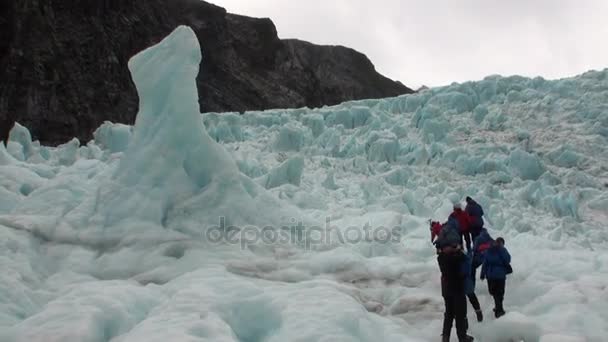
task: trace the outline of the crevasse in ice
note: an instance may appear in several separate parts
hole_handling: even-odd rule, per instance
[[[0,148],[0,341],[429,341],[439,337],[443,306],[434,251],[429,241],[428,218],[444,220],[454,203],[469,195],[483,204],[491,234],[505,237],[516,272],[508,279],[506,300],[507,316],[497,320],[491,318],[492,301],[482,281],[476,287],[488,320],[480,324],[471,321],[471,333],[482,341],[603,341],[608,331],[608,234],[605,229],[608,209],[608,71],[591,71],[577,77],[553,81],[536,78],[490,76],[481,81],[455,84],[397,98],[348,102],[334,107],[200,115],[195,81],[202,55],[195,35],[188,27],[180,27],[160,43],[136,55],[128,64],[141,100],[135,127],[105,122],[94,134],[95,139],[82,146],[76,139],[57,147],[40,146],[25,128],[15,124],[6,147]],[[263,239],[260,231],[280,239]]]

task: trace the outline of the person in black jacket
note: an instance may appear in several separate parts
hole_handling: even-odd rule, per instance
[[[484,226],[484,222],[483,218],[484,214],[483,208],[474,200],[471,197],[467,196],[465,200],[467,204],[465,208],[465,212],[469,215],[470,221],[469,231],[470,231],[472,241],[475,241],[476,237],[480,234],[481,231]]]
[[[459,342],[469,342],[473,341],[473,337],[467,335],[468,324],[467,321],[467,307],[465,282],[470,273],[470,264],[460,245],[452,245],[443,248],[437,258],[441,274],[442,295],[444,299],[445,307],[443,326],[442,340],[445,342],[449,341],[453,323],[455,320],[457,334]]]

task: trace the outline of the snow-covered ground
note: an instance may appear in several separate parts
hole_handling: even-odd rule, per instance
[[[313,341],[438,341],[443,311],[438,270],[428,228],[428,218],[445,220],[454,202],[470,195],[483,205],[492,236],[505,236],[515,272],[507,281],[506,316],[496,321],[491,316],[492,303],[484,283],[478,281],[477,289],[487,320],[480,324],[469,318],[472,334],[482,341],[606,341],[608,326],[608,70],[556,81],[498,76],[390,99],[359,101],[318,109],[278,110],[240,114],[199,114],[195,79],[202,54],[192,30],[181,26],[168,39],[134,57],[129,65],[140,96],[140,108],[135,127],[106,123],[97,130],[94,140],[81,148],[76,140],[56,148],[40,146],[23,126],[14,127],[6,149],[0,144],[0,341],[231,341],[254,342]]]

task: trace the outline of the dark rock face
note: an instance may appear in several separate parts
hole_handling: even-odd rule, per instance
[[[17,121],[29,128],[34,138],[50,144],[62,143],[75,136],[83,142],[90,140],[93,131],[105,120],[127,123],[133,123],[138,106],[137,94],[127,68],[128,59],[137,52],[159,41],[180,24],[190,25],[197,34],[203,50],[203,60],[198,78],[201,112],[215,112],[330,105],[353,99],[389,97],[412,92],[412,90],[377,73],[367,57],[351,49],[338,46],[319,46],[296,40],[279,40],[273,21],[230,14],[223,8],[197,0],[0,0],[0,140],[5,140],[13,123]]]

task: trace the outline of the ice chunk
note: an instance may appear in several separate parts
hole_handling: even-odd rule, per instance
[[[97,146],[94,141],[89,141],[91,142],[87,143],[86,150],[82,150],[83,152],[79,155],[83,158],[92,159],[101,159],[103,156],[103,152],[100,147]]]
[[[555,196],[551,199],[551,204],[555,214],[559,217],[569,216],[575,218],[579,219],[578,208],[578,201],[573,193],[569,193],[567,194],[562,194]]]
[[[52,221],[27,228],[37,231],[47,239],[96,246],[114,245],[120,241],[177,239],[183,233],[198,236],[217,223],[219,217],[224,217],[229,224],[273,224],[277,227],[293,208],[279,201],[247,177],[241,174],[230,154],[207,134],[200,115],[195,78],[198,70],[201,55],[197,37],[190,28],[181,26],[159,44],[141,52],[130,60],[129,65],[140,98],[140,108],[129,144],[118,163],[113,163],[92,182],[86,181],[88,173],[82,172],[75,182],[58,187],[51,187],[45,192],[33,192],[21,205],[32,210],[38,206],[61,218],[56,225]],[[65,164],[69,165],[78,150],[75,142],[58,150],[59,154],[67,155]],[[49,198],[61,198],[61,205],[42,204],[49,202]],[[86,164],[79,161],[69,169],[75,171]]]
[[[190,28],[181,26],[157,45],[141,52],[129,61],[129,68],[139,94],[140,106],[132,139],[113,178],[125,187],[122,196],[133,197],[135,193],[142,192],[137,198],[147,192],[151,200],[142,200],[132,208],[124,208],[124,197],[109,207],[109,212],[144,218],[161,217],[168,206],[179,197],[191,195],[206,186],[216,177],[235,177],[236,165],[227,153],[209,137],[205,130],[199,113],[198,96],[195,81],[201,56],[197,38]]]
[[[424,197],[419,193],[414,192],[410,191],[406,191],[402,198],[403,201],[407,206],[411,214],[417,216],[423,217],[427,217],[432,214],[429,209],[422,201]],[[451,205],[450,208],[451,210]]]
[[[473,115],[474,121],[478,124],[480,124],[485,118],[488,114],[489,113],[488,108],[482,105],[478,105],[474,110]]]
[[[353,123],[352,128],[363,126],[369,123],[373,117],[370,111],[370,107],[356,106],[349,109],[352,113],[353,119]]]
[[[237,161],[237,164],[240,171],[249,177],[256,178],[265,175],[267,172],[266,168],[261,165],[256,161],[248,158],[246,159]]]
[[[274,146],[276,151],[299,151],[304,143],[304,133],[300,128],[293,125],[289,125],[281,128],[277,139]]]
[[[547,156],[552,160],[555,165],[567,168],[571,168],[576,167],[583,161],[583,157],[572,149],[571,147],[567,146],[560,146],[560,147],[552,151]]]
[[[357,127],[363,126],[367,124],[372,116],[368,107],[356,106],[355,107],[347,108],[333,111],[328,114],[325,120],[327,126],[341,125],[345,128],[349,129],[353,129]]]
[[[80,143],[77,138],[73,138],[70,142],[58,146],[57,151],[58,161],[60,165],[68,166],[74,164],[78,158],[79,152]]]
[[[413,172],[409,169],[404,168],[400,168],[398,169],[393,171],[387,175],[385,177],[386,182],[392,185],[399,186],[404,186],[408,183],[409,179],[413,177]]]
[[[303,124],[311,129],[312,133],[313,133],[313,137],[317,138],[323,132],[325,128],[325,124],[324,117],[320,114],[312,114],[304,116],[303,120]]]
[[[12,156],[7,150],[5,146],[1,141],[0,143],[0,166],[3,165],[7,165],[11,164],[16,161],[15,160]]]
[[[608,193],[604,195],[599,197],[589,202],[589,207],[593,209],[601,211],[608,212]]]
[[[456,159],[455,164],[456,170],[460,173],[464,175],[468,175],[487,174],[493,172],[497,172],[501,171],[506,172],[508,171],[504,164],[503,160],[488,158],[488,159],[478,156],[473,156],[461,155]]]
[[[216,114],[207,114],[204,118],[208,133],[216,142],[233,142],[242,141],[244,140],[240,115],[231,113],[229,113],[220,115]]]
[[[460,92],[453,91],[455,92],[448,92],[439,94],[433,97],[428,101],[427,105],[436,105],[440,107],[446,107],[455,110],[458,114],[466,112],[473,110],[475,104],[471,98],[467,95]]]
[[[519,91],[512,90],[507,93],[507,102],[510,103],[515,103],[524,101],[525,98],[524,97]]]
[[[6,150],[10,156],[19,161],[25,161],[25,157],[23,149],[23,147],[20,143],[13,141],[8,141],[6,144]]]
[[[18,165],[6,165],[0,167],[0,186],[13,193],[23,195],[23,196],[30,193],[35,189],[41,187],[45,182],[45,180],[31,170],[19,167]]]
[[[339,131],[332,127],[327,129],[316,139],[316,143],[322,148],[323,154],[331,156],[337,156],[340,151],[340,137],[341,135]]]
[[[278,167],[270,171],[266,178],[264,184],[267,189],[275,188],[284,184],[291,184],[299,186],[304,167],[304,160],[300,155],[295,157],[291,158],[286,161]]]
[[[36,152],[34,147],[32,141],[31,135],[28,129],[16,122],[15,121],[14,127],[10,130],[8,142],[15,142],[21,145],[24,159],[28,159]]]
[[[235,302],[233,306],[223,314],[225,318],[224,319],[230,326],[235,333],[239,341],[261,341],[267,339],[269,335],[280,327],[282,322],[282,318],[280,314],[280,307],[272,302],[272,297],[265,295],[261,295],[252,298],[242,299]]]
[[[281,125],[286,124],[288,120],[284,117],[273,112],[269,111],[264,112],[260,113],[255,112],[251,113],[245,113],[244,117],[247,123],[252,124],[250,123],[255,123],[255,125],[260,125],[270,127],[277,125]]]
[[[388,162],[392,162],[396,161],[399,153],[400,149],[399,141],[394,136],[386,135],[372,135],[367,142],[366,145],[367,156],[369,161],[381,162],[385,161]]]
[[[448,122],[444,120],[428,120],[423,123],[422,129],[426,142],[434,142],[443,140],[446,137],[450,130],[450,126]]]
[[[499,131],[505,129],[505,124],[508,122],[507,117],[502,110],[494,110],[489,112],[489,114],[485,116],[485,126],[488,130],[495,131]]]
[[[13,327],[7,332],[17,331],[22,332],[18,340],[59,342],[62,341],[107,341],[132,329],[159,301],[162,297],[161,293],[150,288],[143,289],[132,284],[117,282],[89,282],[75,288],[70,294],[48,303],[42,311],[26,319]]]
[[[414,94],[400,99],[406,100],[398,102],[402,104],[402,106],[396,109],[397,113],[401,112],[412,113],[417,111],[420,107],[424,106],[430,97],[430,95],[424,94]]]
[[[442,116],[441,108],[433,105],[429,105],[418,109],[412,119],[412,125],[418,128],[422,128],[426,121],[434,119],[441,118]]]
[[[103,149],[109,150],[110,153],[122,152],[126,150],[132,135],[132,127],[122,124],[116,124],[106,121],[93,133],[95,144]]]
[[[339,188],[337,184],[336,186],[334,172],[332,171],[328,173],[325,179],[322,184],[326,189],[331,190],[336,190]]]
[[[546,171],[539,157],[533,154],[517,149],[512,151],[509,157],[509,165],[522,179],[527,180],[535,180],[539,179],[541,175]]]

